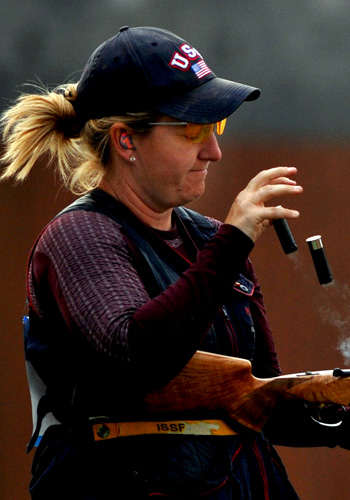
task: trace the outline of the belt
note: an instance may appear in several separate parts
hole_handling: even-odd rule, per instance
[[[196,435],[219,436],[235,435],[239,434],[222,420],[173,420],[171,421],[148,421],[126,422],[105,422],[92,424],[92,427],[95,441],[101,441],[115,438],[140,435],[146,435],[150,434],[157,435]]]

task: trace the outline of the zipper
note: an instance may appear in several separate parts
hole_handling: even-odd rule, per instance
[[[237,340],[236,334],[233,327],[231,320],[231,319],[228,313],[225,305],[222,305],[221,309],[223,314],[227,331],[228,332],[232,348],[232,352],[235,357],[239,357],[238,345]]]

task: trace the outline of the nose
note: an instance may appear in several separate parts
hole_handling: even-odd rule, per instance
[[[209,139],[203,143],[202,142],[202,147],[199,152],[198,157],[202,160],[214,162],[214,161],[218,161],[221,159],[222,155],[217,139],[214,133],[212,133]]]

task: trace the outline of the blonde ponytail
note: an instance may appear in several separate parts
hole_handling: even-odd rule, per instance
[[[53,92],[45,91],[41,94],[21,95],[14,106],[5,112],[0,120],[3,128],[3,137],[5,145],[5,152],[1,160],[9,164],[2,174],[1,179],[13,178],[18,181],[23,181],[28,175],[37,160],[47,152],[51,159],[57,158],[57,167],[64,181],[66,181],[70,175],[72,163],[78,161],[81,156],[79,144],[79,130],[74,109],[69,100],[73,100],[76,93],[76,84],[71,84],[61,88],[60,92]]]
[[[147,121],[154,121],[155,114],[151,112],[132,113],[125,116],[115,116],[90,120],[81,128],[71,101],[75,101],[77,94],[77,84],[69,84],[60,87],[51,92],[43,90],[41,94],[28,94],[20,96],[15,105],[3,114],[1,121],[5,151],[1,159],[7,166],[1,176],[0,180],[13,178],[17,181],[25,180],[36,162],[42,155],[47,154],[50,162],[55,160],[58,171],[65,185],[73,194],[83,194],[95,188],[108,168],[109,160],[109,135],[111,126],[117,121],[126,123],[138,133],[148,133]]]

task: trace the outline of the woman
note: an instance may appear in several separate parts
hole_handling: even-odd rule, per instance
[[[274,218],[298,218],[298,211],[264,204],[274,198],[303,192],[293,179],[296,168],[279,167],[260,172],[235,199],[223,224],[182,207],[203,194],[209,163],[220,160],[221,153],[214,130],[222,134],[226,119],[246,100],[255,100],[260,90],[216,77],[197,50],[174,34],[157,28],[126,28],[100,46],[90,58],[79,82],[39,95],[24,95],[3,116],[6,168],[2,177],[24,180],[38,158],[47,152],[56,160],[61,177],[74,194],[85,194],[47,225],[33,247],[28,268],[28,315],[25,319],[25,346],[33,403],[37,416],[29,449],[37,445],[30,487],[32,499],[108,499],[165,496],[170,498],[239,499],[298,499],[275,451],[263,434],[232,427],[226,436],[205,431],[182,433],[184,422],[210,422],[224,417],[213,410],[164,414],[157,435],[151,430],[157,417],[147,414],[143,405],[144,395],[162,387],[178,373],[198,350],[250,359],[256,377],[277,376],[280,370],[259,286],[248,256],[256,240]]]

